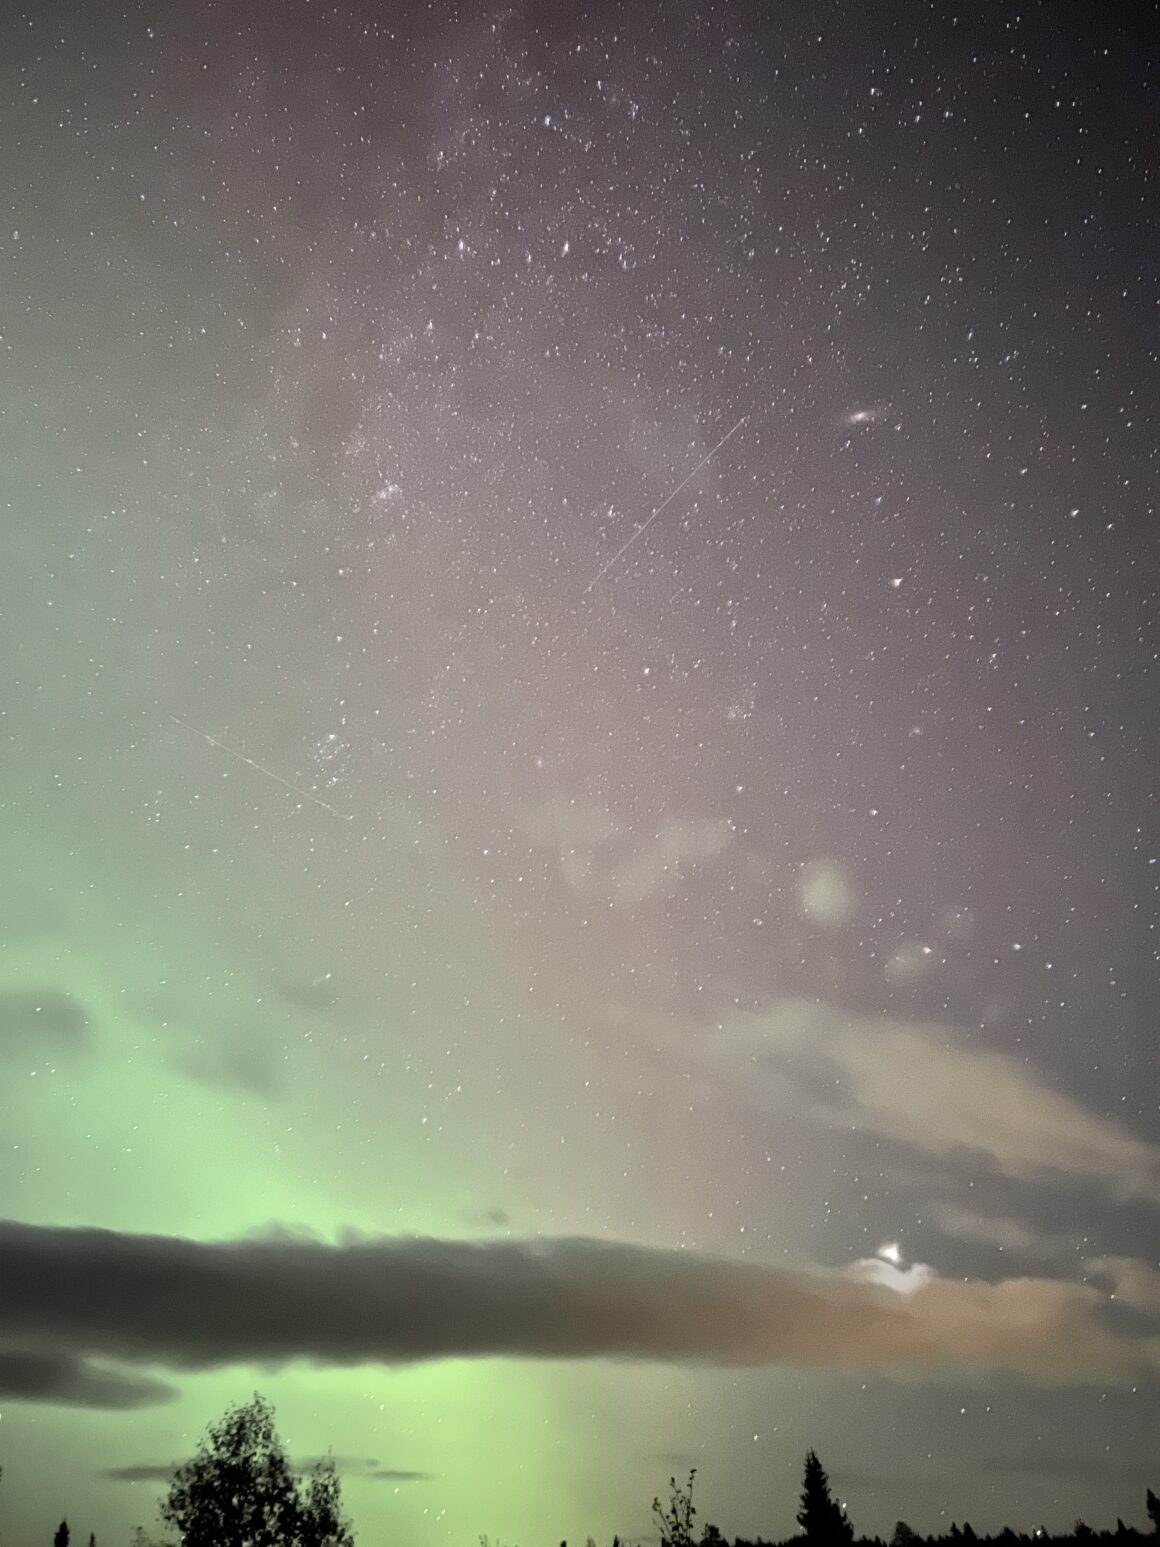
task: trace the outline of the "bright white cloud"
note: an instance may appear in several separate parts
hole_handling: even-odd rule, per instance
[[[857,1282],[877,1285],[903,1295],[911,1295],[936,1278],[935,1270],[927,1264],[919,1263],[904,1266],[895,1259],[885,1259],[880,1255],[875,1257],[860,1259],[851,1265],[848,1275]]]
[[[804,866],[799,885],[799,899],[802,912],[812,921],[823,926],[837,926],[848,922],[857,911],[857,898],[849,870],[835,859],[823,859]]]

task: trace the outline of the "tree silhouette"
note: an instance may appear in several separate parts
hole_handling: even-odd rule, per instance
[[[1160,1500],[1150,1487],[1146,1491],[1146,1512],[1155,1533],[1160,1535]]]
[[[54,1535],[53,1542],[53,1547],[69,1547],[70,1531],[66,1520],[62,1520]]]
[[[695,1511],[692,1501],[693,1484],[696,1473],[696,1468],[690,1470],[687,1485],[682,1489],[671,1476],[669,1506],[667,1510],[663,1508],[658,1498],[654,1498],[652,1510],[660,1531],[660,1547],[695,1547],[694,1529]]]
[[[811,1448],[805,1459],[800,1508],[796,1517],[805,1539],[822,1547],[846,1547],[854,1538],[853,1528],[842,1506],[832,1498],[828,1477],[815,1452]]]
[[[195,1456],[178,1470],[160,1507],[161,1518],[176,1531],[183,1547],[353,1547],[353,1538],[341,1512],[339,1483],[333,1459],[318,1463],[303,1486],[293,1473],[275,1429],[273,1408],[258,1394],[247,1404],[230,1409],[216,1425],[211,1425]]]
[[[353,1547],[353,1537],[342,1510],[339,1478],[333,1458],[328,1457],[317,1462],[307,1477],[301,1502],[300,1547]]]

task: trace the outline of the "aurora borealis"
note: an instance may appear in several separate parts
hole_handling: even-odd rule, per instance
[[[160,1485],[228,1404],[262,1390],[295,1459],[335,1451],[358,1540],[467,1547],[482,1534],[517,1547],[649,1537],[652,1496],[695,1465],[698,1513],[731,1536],[788,1536],[803,1453],[817,1449],[859,1529],[1140,1524],[1160,1426],[1160,1148],[1156,442],[1155,7],[1116,21],[1071,4],[945,13],[917,5],[415,4],[53,0],[0,19],[0,1540],[44,1543],[62,1516],[107,1547],[154,1528]]]

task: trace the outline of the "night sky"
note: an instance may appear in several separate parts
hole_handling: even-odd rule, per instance
[[[468,1547],[484,1532],[521,1547],[649,1535],[651,1498],[695,1465],[698,1513],[730,1535],[790,1535],[804,1451],[815,1447],[859,1529],[1141,1524],[1160,1431],[1160,622],[1156,404],[1160,390],[1160,29],[1155,6],[661,3],[395,5],[364,0],[49,2],[0,20],[0,1529],[10,1547],[44,1543],[60,1518],[109,1547],[155,1521],[165,1477],[230,1402],[265,1393],[292,1458],[335,1452],[362,1541]]]

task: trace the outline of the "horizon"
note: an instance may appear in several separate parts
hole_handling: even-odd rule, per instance
[[[1020,1540],[1025,1541],[1148,1540],[1160,1532],[1160,1521],[1153,1520],[1150,1530],[1118,1515],[1114,1527],[1075,1518],[1071,1530],[1051,1531],[1040,1525],[1029,1528],[1009,1522],[994,1532],[977,1532],[969,1520],[941,1521],[939,1528],[928,1532],[916,1530],[910,1521],[899,1515],[889,1532],[862,1531],[848,1518],[847,1507],[833,1478],[822,1466],[822,1479],[827,1495],[846,1520],[850,1543],[888,1543],[890,1547],[906,1547],[907,1543]],[[684,1482],[670,1476],[668,1493],[656,1496],[651,1509],[657,1529],[648,1534],[636,1536],[613,1533],[612,1547],[642,1547],[656,1543],[663,1547],[692,1547],[696,1543],[734,1543],[736,1547],[782,1547],[812,1540],[797,1516],[797,1530],[783,1536],[759,1533],[747,1538],[720,1531],[717,1521],[700,1521],[694,1485],[697,1469],[692,1468]],[[291,1475],[301,1480],[322,1462],[330,1464],[340,1484],[344,1475],[358,1475],[359,1463],[348,1457],[335,1457],[332,1451],[323,1457],[287,1458]],[[167,1468],[129,1469],[157,1473],[150,1479],[163,1494],[181,1466],[193,1457]],[[172,1537],[144,1528],[144,1540],[151,1547],[165,1547]],[[1145,1519],[1151,1519],[1158,1506],[1152,1489],[1145,1488]],[[64,1547],[68,1547],[74,1535],[66,1517],[57,1530],[66,1532]],[[197,1450],[200,1457],[210,1443],[208,1429]],[[284,1455],[285,1451],[275,1426],[275,1443]],[[477,1539],[485,1545],[493,1539],[483,1532]],[[799,1478],[798,1507],[805,1502]],[[594,1538],[588,1534],[585,1547],[593,1547]],[[806,1454],[805,1462],[815,1457],[812,1447]],[[345,1502],[340,1498],[340,1511],[346,1516]],[[502,1547],[502,1538],[496,1537],[496,1547]],[[374,1465],[373,1459],[362,1464],[368,1468]],[[568,1547],[566,1537],[559,1547]]]

